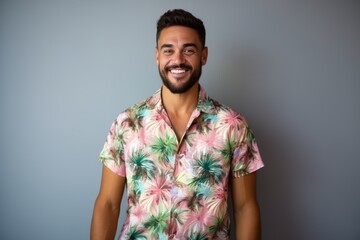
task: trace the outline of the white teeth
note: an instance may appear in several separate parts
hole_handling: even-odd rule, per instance
[[[180,74],[178,73],[183,73],[186,71],[182,69],[173,69],[172,68],[171,73]]]

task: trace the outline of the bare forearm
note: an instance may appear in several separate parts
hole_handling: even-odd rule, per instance
[[[236,211],[234,215],[235,221],[236,240],[260,240],[261,238],[261,226],[260,213],[259,206],[255,203],[253,203],[243,207],[244,208],[240,211]]]
[[[97,199],[95,204],[91,227],[91,240],[113,240],[116,234],[118,220],[119,214],[119,208],[113,208],[110,204],[104,203]]]

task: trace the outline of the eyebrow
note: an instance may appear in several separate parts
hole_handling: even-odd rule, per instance
[[[183,44],[184,49],[186,47],[196,47],[194,48],[198,49],[197,45],[193,43],[187,43]],[[173,44],[164,44],[159,48],[161,49],[166,48],[170,48],[174,46]]]
[[[159,48],[161,49],[166,48],[170,48],[174,46],[171,44],[164,44]]]
[[[182,46],[184,47],[193,47],[197,49],[198,49],[197,45],[193,43],[187,43]]]

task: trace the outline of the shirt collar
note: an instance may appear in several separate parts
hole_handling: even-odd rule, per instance
[[[198,99],[198,103],[196,108],[201,112],[204,112],[210,114],[214,114],[218,112],[218,110],[219,104],[214,100],[210,98],[204,89],[201,85],[198,86],[200,86]],[[149,109],[154,109],[159,111],[163,111],[164,109],[162,102],[161,93],[161,88],[160,88],[149,98],[146,100],[146,104]]]

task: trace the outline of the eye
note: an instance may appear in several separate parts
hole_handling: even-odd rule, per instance
[[[184,54],[187,55],[191,55],[195,53],[196,53],[196,52],[195,48],[191,47],[186,48],[184,50]]]
[[[163,54],[167,55],[171,55],[174,51],[171,49],[163,49]]]

